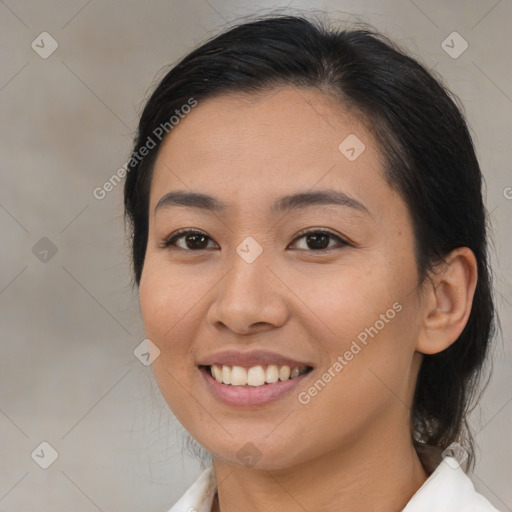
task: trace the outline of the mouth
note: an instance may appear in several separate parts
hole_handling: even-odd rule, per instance
[[[309,372],[313,369],[311,366],[291,367],[287,365],[279,365],[267,364],[248,367],[233,365],[201,365],[200,368],[204,368],[207,373],[220,384],[241,387],[257,387],[269,385],[279,382],[291,380]]]
[[[247,367],[239,366],[217,365],[199,365],[199,370],[202,375],[208,390],[213,397],[227,405],[239,407],[263,406],[286,396],[302,382],[309,377],[313,370],[312,366],[298,366],[292,367],[285,365],[276,365],[270,364]]]

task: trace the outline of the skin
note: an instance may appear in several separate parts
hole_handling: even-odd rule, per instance
[[[319,90],[285,87],[254,95],[229,94],[200,102],[164,141],[158,155],[151,184],[148,245],[140,286],[140,304],[146,334],[162,351],[152,366],[158,385],[170,408],[189,433],[214,456],[214,467],[219,489],[212,510],[225,512],[338,510],[342,502],[344,511],[401,511],[428,476],[412,446],[409,422],[411,401],[423,353],[438,353],[456,340],[468,319],[476,281],[476,263],[472,252],[464,247],[454,251],[428,281],[420,285],[413,251],[414,241],[411,219],[403,199],[385,181],[379,148],[357,116]],[[268,349],[312,364],[314,368],[297,390],[268,405],[242,409],[221,403],[211,395],[197,367],[202,358],[220,350],[241,348]],[[403,308],[306,406],[297,401],[297,393],[309,389],[365,329],[375,324],[397,301]],[[369,214],[347,206],[319,205],[284,214],[270,214],[270,203],[284,195],[328,188],[342,191],[365,205]],[[224,213],[173,205],[154,212],[158,199],[174,189],[207,193],[230,205]],[[194,252],[182,237],[177,247],[161,248],[163,240],[180,228],[195,228],[208,234],[208,249]],[[341,246],[336,238],[327,239],[330,249],[322,252],[296,235],[305,228],[322,228],[352,243]],[[236,247],[249,235],[262,246],[263,253],[250,265],[236,253]],[[355,134],[367,147],[355,161],[349,161],[337,147],[350,134]],[[253,467],[243,466],[236,453],[249,442],[256,446],[260,458]]]

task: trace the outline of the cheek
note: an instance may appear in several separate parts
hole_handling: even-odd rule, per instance
[[[391,309],[389,316],[394,318],[396,311],[391,307],[402,295],[400,287],[394,283],[389,268],[375,261],[370,261],[354,253],[354,256],[339,264],[313,267],[299,275],[289,276],[289,282],[293,284],[293,291],[306,307],[303,311],[312,319],[317,319],[327,340],[332,340],[335,346],[355,337],[366,328],[374,325],[376,321],[381,322],[380,315]]]
[[[360,258],[358,263],[351,262],[346,264],[326,267],[325,272],[302,276],[293,280],[294,289],[301,290],[300,297],[309,308],[303,310],[312,319],[307,329],[318,334],[314,341],[319,344],[328,356],[328,366],[336,376],[328,386],[334,390],[334,394],[350,401],[357,396],[356,402],[383,388],[376,375],[391,383],[407,382],[408,367],[413,354],[418,333],[417,311],[414,294],[410,292],[414,287],[416,274],[409,262],[387,259],[382,255],[372,260]],[[331,366],[338,360],[337,371]],[[318,326],[318,331],[314,330],[314,323]]]
[[[190,353],[191,342],[194,338],[193,325],[199,321],[197,308],[192,307],[198,302],[196,288],[190,285],[190,281],[178,273],[171,272],[167,265],[159,263],[150,257],[146,261],[139,288],[140,307],[146,336],[159,348],[160,354],[151,365],[154,376],[163,397],[180,422],[186,425],[190,424],[190,418],[201,414],[201,410],[196,410],[187,388],[192,379],[197,378]]]
[[[185,287],[180,279],[172,279],[167,270],[149,260],[144,269],[139,288],[139,296],[141,313],[146,337],[150,339],[160,350],[160,355],[152,365],[153,372],[164,397],[173,410],[176,406],[175,401],[180,399],[174,390],[180,389],[176,385],[175,379],[182,381],[190,370],[186,364],[191,334],[186,332],[186,328],[194,311],[190,311],[190,304],[192,300],[190,287]]]
[[[177,326],[181,324],[194,304],[199,301],[201,291],[194,284],[194,277],[185,275],[181,272],[176,272],[168,265],[156,258],[148,257],[145,263],[139,288],[139,298],[142,317],[145,329],[149,338],[151,333],[157,341],[162,342],[171,336]]]

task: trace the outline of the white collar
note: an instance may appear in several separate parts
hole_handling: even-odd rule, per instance
[[[446,457],[413,496],[402,512],[499,512],[480,494],[476,492],[470,479],[459,466],[454,458]],[[193,507],[198,512],[211,512],[212,505],[216,489],[215,475],[213,466],[208,466],[193,484],[168,512],[186,512]]]
[[[402,512],[486,512],[498,512],[489,502],[488,500],[476,491],[471,480],[459,465],[456,459],[452,457],[445,457],[439,464],[435,470],[413,496]]]

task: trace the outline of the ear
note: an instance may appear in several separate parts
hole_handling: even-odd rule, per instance
[[[430,276],[430,280],[426,279],[422,292],[421,328],[415,350],[424,354],[434,354],[443,351],[456,341],[466,324],[470,314],[477,281],[477,262],[473,253],[467,246],[453,250]]]

